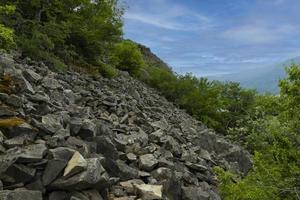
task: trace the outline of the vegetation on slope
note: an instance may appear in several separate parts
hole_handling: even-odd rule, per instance
[[[238,199],[299,199],[300,159],[299,142],[300,106],[300,67],[292,66],[288,72],[288,78],[280,82],[281,92],[280,96],[261,95],[252,90],[243,89],[239,84],[231,82],[224,83],[195,77],[190,74],[184,75],[177,75],[146,48],[131,41],[122,39],[122,18],[123,10],[119,5],[117,0],[75,0],[59,1],[37,0],[33,1],[25,0],[5,0],[0,2],[0,49],[11,50],[16,43],[16,49],[21,52],[24,57],[28,56],[37,61],[42,61],[56,69],[64,69],[68,66],[75,66],[83,68],[94,67],[107,78],[117,75],[117,69],[128,71],[132,75],[160,91],[168,99],[220,133],[245,146],[253,153],[255,164],[253,169],[244,179],[240,179],[234,175],[216,167],[216,171],[219,175],[221,193],[227,200]]]

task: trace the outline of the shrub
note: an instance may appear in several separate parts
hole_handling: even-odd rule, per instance
[[[129,73],[133,75],[137,75],[140,69],[145,65],[142,54],[137,46],[137,45],[130,41],[126,40],[119,43],[115,46],[111,59],[111,62],[119,69],[124,71],[128,71]]]
[[[101,65],[99,68],[99,71],[101,75],[107,78],[111,78],[116,76],[117,74],[117,70],[113,67],[110,65],[103,65],[105,64]]]

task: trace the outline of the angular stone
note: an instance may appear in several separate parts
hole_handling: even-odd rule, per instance
[[[157,130],[149,135],[149,139],[153,142],[158,143],[163,136],[164,136],[164,132],[163,131],[159,129],[160,130]]]
[[[158,160],[152,155],[154,154],[146,154],[141,156],[140,156],[139,160],[139,164],[140,168],[144,170],[149,171],[153,170],[157,165],[158,164]]]
[[[124,162],[120,160],[117,160],[117,164],[119,173],[120,180],[124,181],[132,179],[135,179],[139,177],[139,171],[136,169],[129,166]]]
[[[155,170],[151,173],[152,176],[159,181],[169,179],[172,177],[172,171],[168,168],[163,167],[159,168]]]
[[[86,195],[89,199],[90,200],[103,200],[102,196],[100,195],[98,191],[94,190],[88,190],[81,192]]]
[[[21,164],[14,164],[8,168],[5,173],[5,175],[9,176],[9,177],[13,178],[14,182],[15,183],[19,183],[21,182],[26,183],[31,180],[35,176],[36,170],[33,168],[31,168]]]
[[[55,79],[49,77],[45,77],[42,81],[42,84],[45,88],[54,89],[62,88],[61,84]]]
[[[117,160],[118,158],[118,152],[115,146],[109,138],[105,136],[99,136],[92,138],[92,141],[96,143],[97,145],[97,153],[101,153],[102,154],[106,157],[108,157]]]
[[[77,135],[84,139],[91,137],[95,137],[96,135],[96,126],[92,121],[88,120],[84,120],[82,125]]]
[[[3,200],[43,200],[42,195],[43,194],[39,191],[20,190],[13,190],[15,191],[9,190],[2,190],[4,191],[0,191],[0,199]]]
[[[26,69],[23,71],[23,75],[29,82],[34,83],[36,83],[42,79],[42,77],[38,74],[32,70],[30,69]]]
[[[10,108],[6,106],[1,105],[0,108],[0,116],[3,117],[7,117],[16,116],[17,114],[17,112],[16,112]]]
[[[87,162],[80,153],[76,151],[68,163],[66,168],[65,168],[63,176],[65,177],[69,177],[74,175],[83,171],[87,168]]]
[[[70,130],[71,135],[77,135],[80,130],[82,126],[82,122],[83,123],[81,119],[79,118],[71,118],[69,122]]]
[[[187,162],[184,164],[189,168],[196,171],[203,172],[207,171],[209,169],[205,166],[200,164],[197,164],[193,163]]]
[[[162,196],[162,186],[160,185],[154,185],[142,184],[140,185],[134,185],[136,190],[140,197],[144,200],[158,200],[163,199]]]
[[[47,186],[48,185],[55,180],[58,176],[63,170],[66,166],[67,165],[67,161],[63,160],[49,160],[43,174],[42,179],[43,185]]]
[[[66,192],[60,191],[53,191],[55,192],[51,192],[49,196],[49,200],[68,200],[68,194]]]
[[[10,95],[8,99],[6,101],[7,104],[12,106],[18,108],[22,107],[23,102],[21,98],[15,95]]]
[[[76,151],[70,148],[64,147],[57,147],[59,148],[51,149],[49,151],[49,155],[52,159],[57,160],[62,160],[68,162],[74,154]]]
[[[48,133],[52,134],[63,128],[60,122],[60,117],[56,115],[50,114],[43,116],[42,119],[42,123],[41,125],[44,131],[46,131]]]
[[[32,145],[29,145],[25,147],[22,149],[20,154],[18,155],[17,156],[17,162],[22,163],[38,162],[42,160],[45,154],[46,154],[47,148],[45,145],[46,144],[36,144]]]
[[[54,181],[50,186],[50,188],[54,189],[67,190],[82,190],[92,188],[100,190],[104,189],[109,185],[108,180],[109,179],[108,175],[105,170],[102,166],[99,158],[91,158],[87,160],[87,168],[86,170],[67,179],[64,178],[60,178]]]
[[[191,187],[182,187],[182,198],[186,200],[209,200],[210,198],[210,194],[205,191],[203,191],[201,187],[197,187],[193,186]]]
[[[128,194],[134,194],[135,190],[134,185],[138,185],[143,184],[145,183],[141,180],[139,179],[134,179],[130,180],[122,182],[119,183],[121,187],[122,186],[125,189]]]

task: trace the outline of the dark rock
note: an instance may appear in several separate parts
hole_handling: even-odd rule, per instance
[[[4,191],[0,191],[0,199],[3,200],[42,200],[42,193],[39,191],[20,190],[13,190],[15,191],[10,190],[2,190]]]
[[[55,160],[60,160],[68,162],[71,158],[75,152],[76,151],[70,148],[64,147],[57,147],[59,148],[51,149],[49,151],[49,157]]]
[[[35,71],[29,69],[25,69],[23,72],[23,76],[30,82],[35,84],[36,83],[42,79],[42,77],[38,74],[34,72]]]
[[[78,133],[76,134],[79,136],[84,139],[91,137],[97,136],[96,135],[96,126],[92,121],[88,120],[84,120],[80,129]]]
[[[209,192],[208,194],[207,192],[202,190],[202,188],[198,187],[182,187],[182,199],[189,200],[209,200],[210,198]]]
[[[92,141],[96,143],[97,145],[97,153],[101,153],[102,154],[106,157],[111,158],[117,160],[118,158],[118,152],[115,146],[111,140],[108,137],[104,136],[98,136],[93,138],[92,137]]]
[[[144,170],[149,171],[153,170],[158,164],[158,160],[152,155],[154,154],[147,154],[140,156],[139,160],[139,164],[140,168]]]
[[[49,200],[69,200],[69,197],[67,193],[63,191],[53,191],[55,192],[51,192],[49,195]]]
[[[41,161],[46,153],[47,149],[48,148],[44,145],[46,144],[36,144],[32,145],[29,145],[23,148],[17,156],[17,161],[15,162],[24,163],[37,162]]]
[[[31,168],[21,164],[14,164],[8,168],[5,173],[5,175],[11,177],[14,181],[14,183],[18,183],[21,182],[26,183],[31,180],[35,176],[36,170],[33,168]]]
[[[105,189],[108,185],[108,176],[101,164],[100,159],[96,158],[90,158],[92,159],[87,159],[88,164],[87,165],[87,169],[84,171],[67,179],[61,178],[57,179],[49,186],[53,189],[74,190],[81,190],[85,189],[94,188],[100,190],[101,190]]]
[[[85,170],[87,167],[87,162],[80,153],[76,151],[73,155],[71,159],[69,161],[64,171],[63,177],[64,176],[66,178],[70,177]]]
[[[120,160],[118,160],[117,163],[119,172],[119,176],[122,181],[126,181],[131,179],[135,179],[139,177],[139,171],[136,169],[129,166],[124,162]]]
[[[65,160],[59,159],[61,160],[49,160],[46,167],[44,172],[42,178],[43,185],[47,186],[48,185],[53,181],[60,175],[67,164],[67,161]],[[67,156],[66,157],[67,159]]]

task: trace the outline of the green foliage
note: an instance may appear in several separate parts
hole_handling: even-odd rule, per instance
[[[300,151],[299,116],[300,67],[293,65],[287,70],[289,76],[280,82],[281,94],[280,96],[261,95],[256,97],[247,117],[240,120],[240,124],[229,131],[229,135],[235,139],[243,138],[243,142],[254,154],[254,168],[243,180],[237,180],[234,175],[217,168],[216,170],[220,182],[219,186],[222,194],[225,200],[232,200],[236,199],[241,200],[252,200],[282,199],[286,200],[299,199],[300,184]]]
[[[117,74],[117,70],[113,67],[110,65],[103,65],[99,67],[99,68],[100,75],[101,73],[104,77],[109,78],[115,77]]]
[[[39,0],[32,1],[28,0],[3,0],[3,5],[7,4],[15,6],[16,10],[12,16],[5,15],[1,16],[0,21],[8,27],[14,30],[17,45],[21,49],[24,56],[28,56],[36,60],[46,61],[48,64],[56,65],[55,68],[61,68],[66,64],[82,64],[83,66],[92,65],[98,65],[109,62],[109,59],[113,45],[121,40],[122,32],[122,22],[121,17],[124,11],[120,8],[117,0],[98,0],[94,1],[84,0],[66,0],[68,1],[53,0],[49,1]],[[10,32],[5,31],[5,39],[6,35]],[[7,12],[11,12],[9,8]]]
[[[144,65],[144,61],[141,53],[137,45],[132,42],[128,40],[126,40],[116,44],[116,45],[114,49],[112,57],[112,61],[118,69],[126,71],[128,71],[130,74],[137,75],[139,71]]]
[[[11,48],[15,45],[14,38],[14,33],[13,29],[6,27],[4,24],[0,23],[0,49],[3,49],[7,50]],[[0,21],[1,23],[1,19],[5,16],[10,15],[15,11],[15,6],[7,5],[1,6],[0,4]]]

